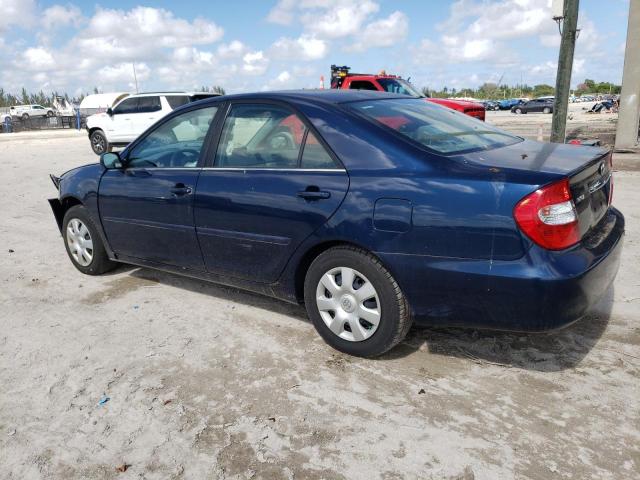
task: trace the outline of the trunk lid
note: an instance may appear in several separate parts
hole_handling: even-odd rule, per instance
[[[549,182],[555,179],[568,178],[573,201],[576,207],[581,238],[606,215],[611,198],[612,188],[611,152],[603,148],[550,143],[543,143],[526,140],[512,145],[487,151],[470,153],[463,156],[463,160],[494,168],[506,169],[523,173],[530,172],[538,175],[532,175],[532,183],[541,182]],[[519,175],[521,182],[523,175]]]

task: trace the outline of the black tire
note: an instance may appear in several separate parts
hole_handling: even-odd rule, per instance
[[[54,116],[54,112],[50,110],[48,111],[47,112],[47,117],[52,117]]]
[[[66,250],[70,259],[75,267],[81,272],[88,275],[99,275],[107,272],[117,267],[118,263],[110,260],[107,254],[102,240],[93,220],[84,206],[77,205],[70,208],[65,214],[62,225],[62,234]],[[67,235],[69,224],[74,219],[80,220],[87,228],[93,245],[91,262],[87,265],[80,264],[73,256],[70,247]]]
[[[523,112],[521,108],[517,108],[514,110],[516,114],[522,114]]]
[[[110,147],[107,140],[106,136],[102,130],[96,130],[90,134],[90,139],[91,147],[93,151],[97,156],[110,151]]]
[[[22,118],[23,121],[27,121],[29,119],[29,115],[27,113],[23,113],[21,118]]]
[[[552,113],[552,112],[551,108],[547,107],[546,106],[543,110],[543,113],[548,114]]]
[[[337,350],[354,356],[369,357],[379,356],[390,350],[404,339],[412,324],[412,320],[408,303],[399,286],[391,274],[376,257],[364,250],[349,246],[338,246],[325,251],[312,262],[306,274],[304,286],[304,294],[306,310],[316,329],[325,342]],[[360,341],[345,340],[332,332],[320,315],[316,299],[316,290],[321,279],[324,274],[337,267],[346,267],[356,270],[366,276],[376,290],[380,304],[380,319],[377,329],[370,337]]]

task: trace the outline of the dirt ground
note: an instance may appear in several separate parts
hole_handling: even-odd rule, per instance
[[[599,139],[603,145],[613,145],[615,138],[615,131],[617,123],[617,113],[590,114],[586,112],[597,102],[586,102],[582,103],[569,103],[568,108],[568,115],[566,131],[567,139]],[[486,116],[486,121],[522,137],[537,140],[549,141],[552,119],[552,114],[534,113],[517,115],[507,111],[487,111]]]
[[[0,473],[1,479],[439,479],[560,479],[628,480],[640,478],[640,172],[617,172],[613,202],[626,214],[628,228],[622,265],[614,287],[591,315],[565,330],[549,334],[525,335],[454,329],[414,329],[400,346],[379,360],[362,360],[337,353],[322,342],[300,308],[256,295],[146,269],[124,267],[104,277],[84,277],[70,264],[46,199],[57,194],[47,175],[96,160],[84,135],[69,131],[30,137],[0,135],[0,199]]]

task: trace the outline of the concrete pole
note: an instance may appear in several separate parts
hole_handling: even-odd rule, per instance
[[[615,149],[640,149],[639,138],[640,110],[640,54],[638,50],[640,46],[640,0],[631,0],[630,3],[627,36],[625,54],[622,86],[615,144]]]
[[[579,0],[564,0],[563,18],[562,25],[562,35],[558,62],[554,106],[550,141],[557,143],[565,143],[567,112],[574,53],[577,34],[577,25],[579,5]]]

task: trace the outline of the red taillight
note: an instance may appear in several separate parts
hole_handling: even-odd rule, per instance
[[[541,188],[522,199],[516,206],[514,210],[514,217],[518,225],[529,238],[541,247],[552,250],[559,250],[567,248],[577,243],[580,239],[577,214],[571,195],[568,179],[565,179]]]

